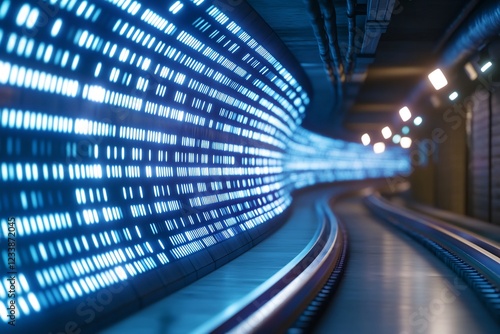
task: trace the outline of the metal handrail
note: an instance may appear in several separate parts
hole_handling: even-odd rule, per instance
[[[323,222],[319,225],[314,237],[306,248],[276,274],[256,289],[244,299],[232,314],[224,315],[224,319],[219,319],[218,323],[208,330],[205,326],[204,330],[216,333],[280,332],[284,332],[294,321],[314,298],[323,286],[338,262],[344,249],[344,240],[335,218],[329,207],[329,199],[325,198],[316,204],[316,209],[323,218]]]
[[[500,321],[500,248],[497,243],[447,223],[430,218],[407,209],[395,206],[376,192],[366,197],[365,202],[369,208],[383,219],[391,223],[433,251],[437,256],[443,260],[454,270],[459,273],[485,304],[497,321]]]

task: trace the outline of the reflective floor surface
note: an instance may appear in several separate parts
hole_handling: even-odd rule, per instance
[[[346,271],[338,291],[326,312],[326,316],[318,324],[315,333],[394,333],[398,334],[421,333],[451,334],[488,333],[500,333],[500,326],[496,323],[473,293],[458,276],[427,250],[392,227],[376,220],[367,210],[358,198],[353,198],[336,203],[335,211],[345,223],[349,234],[349,256]]]

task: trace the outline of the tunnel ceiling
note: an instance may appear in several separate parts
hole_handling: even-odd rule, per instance
[[[415,86],[431,71],[439,53],[448,40],[454,28],[479,1],[451,0],[376,0],[358,1],[357,6],[355,41],[354,45],[357,55],[353,74],[343,83],[343,94],[341,98],[335,98],[335,92],[319,54],[317,41],[312,29],[310,17],[306,8],[306,0],[247,0],[268,23],[289,48],[303,66],[309,76],[314,88],[314,95],[304,125],[309,128],[327,135],[357,138],[360,132],[380,130],[384,125],[391,123]],[[346,0],[334,1],[336,12],[339,45],[344,60],[348,42],[348,21]],[[385,22],[378,19],[383,16],[390,17],[390,21]],[[368,15],[370,23],[367,25],[367,13],[378,13],[378,18],[373,14]],[[390,16],[390,2],[395,4]]]

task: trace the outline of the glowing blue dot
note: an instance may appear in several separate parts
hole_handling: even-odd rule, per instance
[[[7,127],[8,123],[9,113],[8,109],[4,108],[2,111],[2,116],[1,123],[2,127]]]
[[[0,19],[3,19],[6,15],[10,6],[10,0],[4,0],[0,7]]]
[[[52,45],[48,45],[46,49],[45,50],[44,59],[43,59],[45,63],[47,63],[49,62],[52,55],[53,50],[53,46]]]
[[[17,111],[16,122],[16,128],[19,129],[22,127],[23,117],[23,112],[20,110]]]
[[[18,67],[19,66],[15,65],[13,67],[12,65],[11,72],[9,78],[9,83],[12,87],[13,86],[16,84],[18,72]]]
[[[45,247],[42,243],[39,243],[38,245],[41,257],[42,256],[43,261],[48,261],[48,258],[47,253]]]
[[[23,53],[25,48],[26,48],[26,37],[21,37],[20,41],[19,39],[19,44],[17,46],[17,50],[16,52],[18,56],[22,56]],[[0,42],[1,40],[1,31],[0,33]]]
[[[30,288],[26,278],[24,274],[19,274],[19,281],[23,292],[26,293],[30,291]]]
[[[72,287],[69,283],[66,283],[65,286],[66,290],[67,290],[69,295],[71,298],[75,298],[76,296],[76,295]]]
[[[1,165],[2,179],[3,181],[7,181],[8,179],[8,170],[7,165],[6,163],[2,163]]]
[[[30,57],[33,50],[34,46],[35,43],[33,39],[30,39],[27,44],[25,50],[25,57]]]
[[[27,217],[25,217],[25,218],[21,220],[21,224],[20,225],[26,234],[26,235],[30,235],[31,232],[30,223]]]
[[[26,111],[24,114],[23,126],[25,130],[29,129],[30,113],[29,111]]]
[[[34,27],[38,19],[40,11],[36,8],[33,8],[30,12],[30,13],[26,21],[26,26],[29,30],[30,29]]]
[[[95,235],[93,233],[92,235],[92,239],[96,248],[99,248],[99,244],[97,239]]]
[[[18,296],[17,301],[21,309],[25,314],[29,315],[30,313],[30,311],[28,305],[23,297],[19,297]]]
[[[38,168],[36,164],[34,163],[33,162],[32,167],[33,180],[36,181],[38,180]]]
[[[55,221],[54,216],[55,215],[51,214],[49,216],[50,227],[51,225],[52,230],[57,230],[56,222]]]
[[[64,166],[61,164],[58,165],[59,174],[59,178],[62,180],[64,180]]]
[[[65,289],[63,288],[65,287],[60,286],[59,288],[59,292],[60,292],[62,296],[65,301],[69,301],[69,298],[67,293]]]
[[[22,165],[21,163],[17,163],[16,166],[16,173],[18,181],[22,181],[23,179],[23,172]]]
[[[87,5],[87,1],[82,1],[76,12],[77,17],[78,16],[82,15],[82,14],[84,11]]]
[[[8,82],[10,70],[11,70],[11,66],[10,63],[6,62],[0,62],[0,72],[4,74],[0,76],[0,82],[1,84],[5,84]]]
[[[78,66],[79,60],[80,58],[78,54],[74,56],[73,61],[71,67],[71,68],[73,71],[76,70],[77,66]]]
[[[99,62],[96,67],[94,74],[95,77],[98,77],[102,67],[102,63],[100,62]]]
[[[16,24],[19,26],[23,26],[26,21],[30,12],[30,7],[28,4],[24,4],[20,9],[16,18]]]
[[[68,60],[70,55],[69,51],[65,51],[62,57],[61,62],[61,66],[64,67],[66,66]]]
[[[79,295],[77,296],[82,296],[82,291],[80,287],[76,281],[73,281],[72,283],[74,291]]]
[[[96,290],[96,286],[95,288],[93,281],[88,277],[86,277],[85,279],[87,286],[91,289],[89,290],[94,291]]]
[[[47,164],[43,164],[42,168],[45,181],[46,180],[50,179],[49,178],[48,164],[47,166]]]
[[[36,312],[38,312],[42,309],[41,308],[40,304],[34,293],[30,292],[27,297],[30,304]]]
[[[83,278],[79,280],[79,283],[81,287],[82,287],[86,294],[90,293],[90,290],[87,284]]]
[[[51,32],[51,36],[55,38],[61,29],[62,25],[62,21],[59,17],[58,19],[56,19],[52,27]]]
[[[45,288],[45,281],[42,274],[38,271],[36,271],[36,275],[38,282],[42,288]]]
[[[25,167],[25,172],[27,181],[31,181],[31,166],[28,164],[26,164]]]

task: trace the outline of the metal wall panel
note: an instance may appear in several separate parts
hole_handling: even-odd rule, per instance
[[[500,224],[500,92],[497,91],[493,93],[492,100],[491,131],[491,221],[496,224]]]
[[[469,167],[469,176],[471,179],[471,188],[468,194],[472,212],[469,213],[475,217],[487,221],[490,219],[490,203],[489,186],[490,182],[489,157],[490,138],[489,115],[489,100],[487,91],[481,90],[472,96],[473,104],[472,126],[471,137],[471,147]]]

